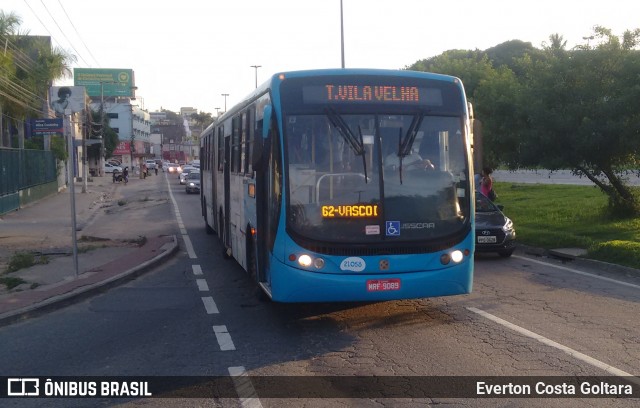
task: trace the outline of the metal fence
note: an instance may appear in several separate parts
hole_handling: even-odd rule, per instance
[[[53,152],[41,150],[15,149],[8,149],[0,148],[0,197],[5,195],[12,194],[24,189],[51,182],[57,180],[56,161]]]

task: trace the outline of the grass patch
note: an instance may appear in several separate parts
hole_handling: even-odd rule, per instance
[[[85,245],[87,246],[78,247],[78,253],[83,254],[81,253],[85,253],[98,249],[105,248],[108,246],[104,245]]]
[[[502,182],[496,182],[495,187],[499,196],[497,203],[505,205],[504,212],[513,220],[517,233],[518,241],[524,244],[549,249],[565,247],[576,247],[588,250],[588,258],[629,266],[640,269],[640,217],[624,219],[614,219],[607,215],[608,198],[598,188],[589,186],[526,184],[518,184]]]
[[[13,272],[39,264],[46,264],[49,262],[47,257],[43,256],[37,256],[33,253],[29,252],[15,252],[9,261],[6,271],[8,273]]]
[[[26,281],[20,278],[14,277],[0,277],[0,284],[4,284],[9,290],[14,288],[24,283],[26,283]]]

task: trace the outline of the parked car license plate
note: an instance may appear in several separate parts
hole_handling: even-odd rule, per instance
[[[497,241],[497,237],[495,236],[478,236],[477,238],[477,242],[480,243],[496,243]]]
[[[390,291],[399,290],[401,286],[401,279],[377,279],[375,280],[367,280],[366,284],[368,293],[369,292],[386,291]]]

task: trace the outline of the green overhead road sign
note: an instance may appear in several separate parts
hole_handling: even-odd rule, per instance
[[[135,87],[134,74],[132,69],[102,69],[80,68],[74,68],[74,85],[79,86],[84,86],[89,97],[134,97],[134,91]]]

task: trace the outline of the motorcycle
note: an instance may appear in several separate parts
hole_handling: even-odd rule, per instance
[[[124,176],[117,171],[114,171],[112,176],[113,182],[113,183],[125,181],[125,180]]]

